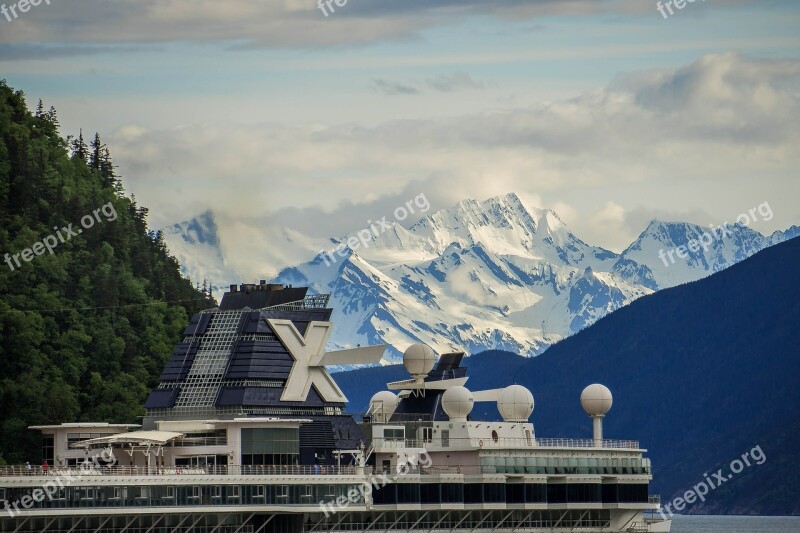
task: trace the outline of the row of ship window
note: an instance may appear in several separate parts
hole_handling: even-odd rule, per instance
[[[552,475],[565,474],[602,475],[651,475],[651,459],[643,458],[589,458],[557,457],[531,457],[486,455],[481,457],[482,473],[548,474]]]
[[[470,483],[461,484],[435,483],[421,484],[399,483],[385,486],[373,492],[374,504],[396,504],[419,503],[423,504],[452,503],[478,504],[483,503],[544,503],[551,504],[574,503],[646,503],[648,499],[648,484],[596,484],[580,483],[558,484],[534,484]]]
[[[252,485],[136,486],[66,487],[54,489],[52,496],[45,494],[41,501],[31,501],[32,494],[36,489],[26,488],[0,489],[0,500],[5,500],[12,504],[17,501],[19,508],[49,508],[104,507],[169,506],[203,505],[294,504],[303,505],[316,504],[321,501],[334,501],[340,497],[347,497],[352,485],[333,484],[329,485]]]
[[[40,508],[168,506],[201,505],[307,505],[346,499],[353,504],[363,503],[363,494],[355,485],[335,484],[329,485],[248,485],[64,487],[37,499],[32,488],[0,489],[0,500],[6,500],[12,505],[16,502],[19,509]],[[580,483],[558,484],[442,483],[393,483],[380,488],[374,487],[372,492],[374,504],[433,504],[462,503],[466,504],[499,503],[517,504],[522,503],[646,503],[648,499],[648,484],[592,484]]]

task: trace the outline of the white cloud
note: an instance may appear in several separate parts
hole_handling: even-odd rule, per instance
[[[63,45],[120,45],[178,42],[229,42],[233,48],[287,47],[304,48],[369,44],[391,40],[418,38],[421,30],[450,24],[471,16],[500,18],[505,20],[522,21],[553,15],[573,17],[615,15],[655,16],[653,6],[631,1],[598,0],[405,0],[401,2],[381,0],[362,0],[350,2],[326,17],[314,1],[294,0],[226,0],[84,0],[58,0],[4,26],[0,38],[0,45],[33,43],[33,46],[5,47],[3,51],[6,57],[27,58],[95,53],[90,47],[71,46],[48,49],[40,43],[57,43]],[[715,9],[754,2],[750,0],[714,0]],[[699,13],[704,8],[697,6],[693,11]]]
[[[442,119],[391,121],[370,128],[354,124],[274,124],[246,125],[211,123],[150,132],[134,126],[120,130],[108,140],[113,154],[137,197],[162,217],[155,224],[181,220],[209,208],[235,216],[266,220],[320,236],[340,234],[359,227],[380,208],[389,209],[396,200],[423,192],[440,208],[467,197],[484,198],[513,190],[524,197],[562,202],[572,210],[560,213],[583,240],[617,249],[644,227],[633,229],[625,213],[657,207],[666,212],[702,212],[722,218],[733,201],[750,208],[753,195],[769,200],[777,212],[795,213],[789,202],[798,196],[800,109],[796,88],[800,60],[756,60],[733,54],[710,55],[675,71],[646,72],[617,79],[607,88],[571,99],[543,103],[537,106]],[[597,228],[598,221],[607,225],[601,233]],[[788,222],[776,216],[776,225]]]

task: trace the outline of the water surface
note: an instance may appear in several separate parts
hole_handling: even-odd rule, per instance
[[[741,516],[684,516],[674,515],[672,523],[671,533],[791,533],[800,532],[800,517],[763,517]]]

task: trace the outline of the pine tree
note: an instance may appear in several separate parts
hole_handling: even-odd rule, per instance
[[[94,139],[91,144],[91,151],[89,159],[89,166],[94,170],[100,170],[100,167],[105,146],[102,143],[100,139],[99,133],[96,132]]]
[[[41,451],[40,438],[28,425],[103,418],[113,422],[135,422],[144,412],[141,405],[158,378],[191,314],[214,305],[180,273],[180,264],[168,252],[162,233],[147,230],[147,210],[122,195],[107,146],[91,155],[101,168],[92,170],[87,162],[89,150],[82,137],[62,139],[54,107],[45,113],[43,103],[31,114],[22,94],[0,81],[0,241],[4,250],[20,250],[55,227],[75,222],[107,201],[112,204],[119,218],[100,225],[19,269],[0,268],[0,358],[3,374],[0,384],[0,460],[18,464],[36,457]]]
[[[53,127],[57,133],[60,128],[60,124],[57,117],[57,113],[55,107],[51,106],[45,115],[45,116],[48,121]]]
[[[82,129],[80,129],[78,139],[73,140],[72,147],[72,158],[86,161],[88,153],[88,148],[84,140],[82,133]]]

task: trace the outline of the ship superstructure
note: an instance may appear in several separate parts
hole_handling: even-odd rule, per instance
[[[531,392],[517,384],[498,390],[469,391],[462,353],[435,355],[427,345],[410,345],[403,355],[410,379],[392,383],[372,397],[367,413],[346,413],[347,399],[325,366],[379,363],[385,345],[326,352],[325,347],[332,325],[327,295],[309,296],[307,289],[262,283],[230,287],[217,308],[195,314],[145,405],[147,413],[140,425],[77,423],[31,427],[42,433],[42,466],[0,466],[0,500],[5,500],[0,531],[105,532],[177,532],[238,533],[328,531],[601,531],[624,532],[669,531],[669,522],[651,517],[659,501],[647,491],[652,475],[650,463],[637,441],[610,441],[602,437],[602,419],[612,404],[611,392],[600,384],[590,384],[581,395],[581,404],[594,421],[594,439],[551,439],[537,437],[530,419],[535,404]],[[470,417],[475,402],[496,402],[503,421],[476,421]]]

